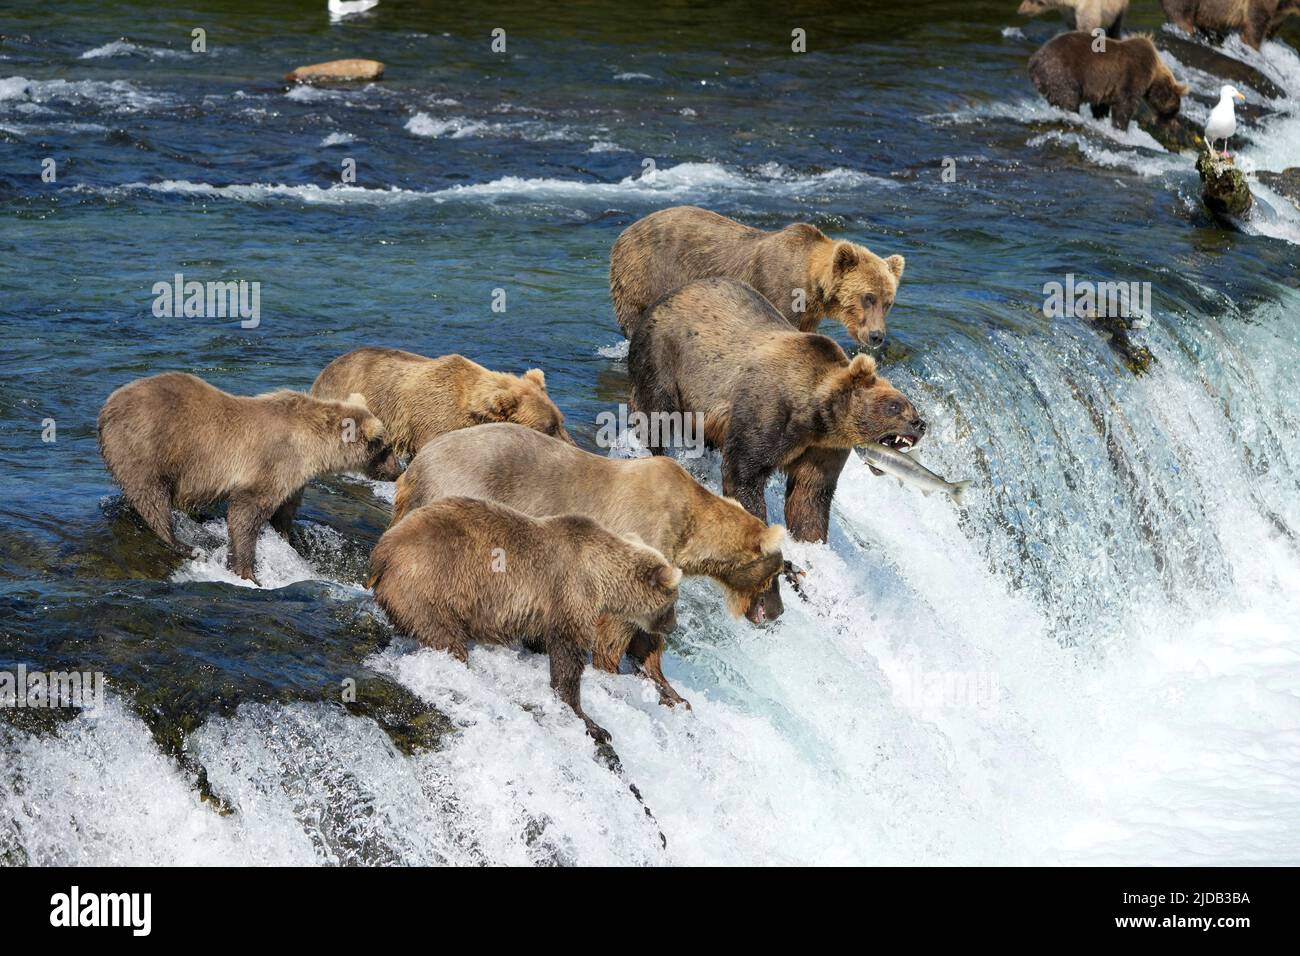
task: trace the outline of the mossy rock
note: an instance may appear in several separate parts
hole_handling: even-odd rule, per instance
[[[1243,217],[1251,208],[1253,201],[1244,173],[1229,160],[1203,149],[1198,158],[1196,167],[1203,184],[1202,199],[1211,212],[1220,217]]]

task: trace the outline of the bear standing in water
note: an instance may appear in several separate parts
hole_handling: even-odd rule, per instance
[[[1275,35],[1287,17],[1300,14],[1300,0],[1162,0],[1162,5],[1168,20],[1187,33],[1195,33],[1198,29],[1213,34],[1225,34],[1239,30],[1244,43],[1258,51],[1264,40]]]
[[[130,382],[110,394],[98,418],[99,445],[106,465],[135,510],[168,546],[177,547],[171,526],[171,509],[188,510],[228,500],[228,568],[244,579],[253,580],[256,540],[262,525],[270,521],[278,532],[287,533],[290,517],[283,509],[301,494],[302,487],[313,478],[333,472],[362,471],[379,480],[395,480],[401,472],[379,419],[366,408],[363,396],[353,394],[347,402],[323,401],[287,389],[251,397],[230,395],[189,374],[167,373]]]
[[[778,576],[784,564],[780,546],[784,531],[778,526],[769,527],[736,502],[717,496],[691,477],[681,465],[669,458],[609,459],[557,441],[515,424],[490,424],[448,433],[423,447],[398,482],[394,508],[394,524],[411,511],[440,498],[457,495],[499,502],[536,517],[568,513],[586,515],[617,534],[634,534],[686,574],[708,576],[723,588],[730,609],[758,625],[775,619],[783,612]],[[608,618],[601,620],[592,662],[599,669],[616,673],[625,653],[635,661],[642,674],[659,686],[661,702],[670,705],[683,701],[662,673],[663,638],[640,631],[627,622]]]
[[[883,259],[864,247],[847,241],[833,241],[811,224],[797,223],[771,233],[756,229],[707,210],[685,205],[658,211],[632,224],[617,239],[611,251],[610,289],[617,320],[630,339],[642,313],[665,295],[693,280],[721,276],[747,283],[767,299],[789,323],[806,332],[815,331],[823,317],[839,321],[859,344],[877,348],[885,339],[886,317],[893,305],[905,263],[899,254]]]
[[[778,469],[786,474],[785,525],[796,541],[826,541],[830,507],[839,476],[851,448],[874,441],[904,451],[920,440],[926,426],[908,399],[877,374],[874,359],[861,353],[851,361],[831,338],[794,331],[766,299],[741,282],[711,278],[686,285],[651,309],[635,330],[630,345],[631,405],[639,412],[703,412],[706,443],[722,450],[722,490],[763,521],[768,520],[763,488],[769,476]]]
[[[1073,112],[1080,110],[1084,102],[1089,103],[1094,118],[1101,118],[1110,113],[1113,126],[1125,131],[1144,98],[1161,122],[1168,121],[1180,111],[1182,96],[1188,92],[1188,87],[1179,83],[1161,59],[1149,36],[1137,36],[1122,40],[1104,40],[1104,49],[1094,50],[1095,39],[1087,33],[1062,33],[1046,43],[1029,60],[1029,71],[1037,89],[1054,107]]]
[[[676,627],[675,606],[681,574],[656,550],[614,534],[586,516],[570,515],[535,519],[500,504],[462,497],[448,497],[410,512],[384,534],[372,553],[369,587],[397,630],[468,663],[468,641],[510,643],[516,640],[544,647],[550,658],[551,686],[584,722],[596,742],[608,742],[609,734],[584,713],[580,698],[580,681],[587,653],[594,649],[597,621],[606,615],[662,637]]]
[[[1068,30],[1077,30],[1089,34],[1095,29],[1104,29],[1110,38],[1120,38],[1123,20],[1129,6],[1129,0],[1023,0],[1017,12],[1022,16],[1035,17],[1054,10],[1060,12]]]

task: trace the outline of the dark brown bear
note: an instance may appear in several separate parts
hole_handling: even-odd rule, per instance
[[[362,471],[379,480],[394,480],[401,472],[380,420],[368,411],[362,395],[352,395],[347,402],[321,400],[287,390],[250,397],[230,395],[189,374],[167,373],[130,382],[110,394],[98,418],[99,445],[106,465],[136,511],[162,540],[175,549],[170,509],[189,510],[228,501],[229,568],[243,578],[253,580],[256,540],[262,525],[269,521],[282,533],[287,533],[292,504],[310,479],[332,472]]]
[[[870,441],[908,449],[920,439],[926,427],[910,402],[877,373],[872,357],[858,354],[851,362],[840,347],[828,337],[795,331],[764,297],[748,286],[729,279],[709,279],[690,283],[649,310],[632,337],[629,355],[632,407],[641,412],[703,412],[706,443],[722,450],[722,490],[766,522],[764,486],[774,470],[786,474],[785,521],[789,533],[799,541],[826,541],[832,496],[850,449]]]
[[[1090,104],[1093,116],[1100,119],[1110,113],[1113,126],[1126,130],[1143,99],[1161,121],[1167,121],[1178,113],[1188,88],[1178,82],[1162,60],[1149,36],[1134,36],[1124,40],[1105,39],[1103,51],[1094,52],[1094,44],[1100,42],[1088,34],[1073,32],[1058,35],[1035,52],[1028,63],[1031,76],[1039,92],[1054,106],[1069,111],[1079,111],[1084,102]]]
[[[372,553],[370,582],[376,599],[397,629],[468,664],[468,641],[510,643],[518,640],[545,648],[550,658],[551,686],[585,723],[591,736],[599,742],[609,741],[609,734],[586,715],[580,703],[580,680],[587,654],[595,648],[597,620],[608,616],[659,636],[672,632],[676,623],[675,606],[681,574],[656,550],[614,534],[586,516],[568,515],[537,519],[500,504],[462,497],[448,497],[410,512],[384,534]]]
[[[1162,5],[1168,20],[1189,34],[1200,30],[1217,36],[1240,30],[1243,42],[1258,51],[1264,40],[1275,35],[1287,17],[1300,14],[1300,0],[1162,0]]]
[[[686,574],[707,576],[722,586],[730,609],[759,625],[776,618],[783,610],[777,578],[784,565],[780,545],[785,529],[765,524],[734,501],[711,493],[671,458],[612,459],[593,454],[518,425],[503,423],[483,425],[448,433],[423,446],[398,482],[394,510],[394,523],[410,511],[443,497],[464,496],[499,502],[536,517],[559,514],[584,514],[617,534],[634,534]],[[600,624],[592,662],[600,669],[616,673],[625,654],[637,662],[640,672],[658,686],[663,704],[683,702],[662,673],[661,659],[665,648],[662,638],[640,632],[625,622],[605,618]]]

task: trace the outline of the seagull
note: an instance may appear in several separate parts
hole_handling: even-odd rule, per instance
[[[1220,100],[1211,112],[1204,131],[1210,146],[1211,154],[1215,152],[1213,144],[1221,138],[1224,142],[1224,156],[1227,157],[1227,141],[1236,132],[1236,121],[1233,100],[1245,101],[1245,96],[1232,85],[1224,85],[1221,89]]]
[[[379,0],[328,0],[327,5],[331,21],[335,21],[356,14],[364,12],[378,5]]]

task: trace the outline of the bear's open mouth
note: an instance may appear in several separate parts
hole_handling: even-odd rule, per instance
[[[879,438],[877,443],[902,453],[907,453],[915,444],[918,436],[895,433],[889,433]],[[868,467],[872,474],[879,477],[885,473],[868,463]]]
[[[912,435],[896,434],[888,434],[878,439],[878,443],[885,446],[904,453],[908,452],[915,444],[917,440],[916,436]]]

